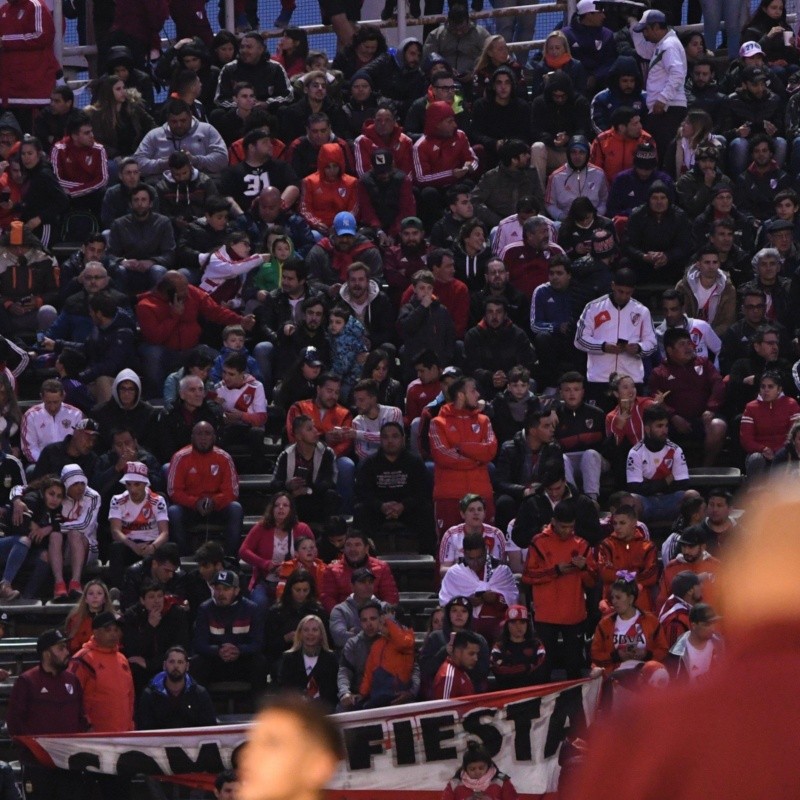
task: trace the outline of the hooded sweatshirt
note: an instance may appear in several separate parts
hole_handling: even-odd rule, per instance
[[[358,181],[355,177],[345,174],[345,159],[341,148],[332,142],[320,146],[317,163],[317,172],[303,179],[301,186],[302,193],[300,213],[312,227],[324,226],[330,228],[336,215],[344,210],[358,216],[357,187]],[[338,177],[331,181],[325,176],[325,167],[335,163],[339,168]]]
[[[239,257],[225,245],[207,257],[206,267],[199,288],[210,295],[215,300],[220,303],[234,299],[240,294],[244,275],[259,267],[264,262],[260,254],[254,254],[243,258]],[[204,260],[201,255],[201,262]]]
[[[593,135],[589,113],[589,103],[583,96],[576,94],[570,77],[557,70],[548,81],[542,95],[534,99],[532,106],[532,125],[533,141],[541,141],[548,147],[553,148],[555,136],[564,131],[571,136],[579,134],[589,137]],[[553,91],[564,91],[568,99],[562,104],[556,103],[552,97]]]
[[[439,126],[446,118],[454,116],[453,108],[445,101],[435,101],[426,108],[424,135],[415,143],[413,151],[414,179],[418,185],[443,188],[458,182],[452,172],[465,166],[474,171],[478,170],[478,160],[463,131],[457,129],[452,137],[443,137],[438,131]]]
[[[548,179],[545,200],[548,212],[553,220],[563,220],[567,215],[574,200],[580,197],[586,197],[591,200],[599,215],[605,214],[608,194],[608,184],[602,170],[588,161],[580,170],[573,165],[571,154],[571,148],[581,147],[589,158],[589,144],[585,136],[580,135],[571,137],[567,151],[567,163],[556,169]]]
[[[593,127],[597,135],[611,127],[611,116],[616,109],[624,106],[632,109],[643,117],[647,114],[646,95],[643,89],[642,73],[635,59],[628,55],[619,55],[608,72],[608,87],[597,93],[592,100],[590,110]],[[632,76],[635,80],[634,90],[628,94],[622,92],[619,87],[619,79],[625,76]]]
[[[685,299],[685,312],[690,316],[708,322],[718,336],[722,336],[736,320],[737,304],[736,290],[724,271],[718,270],[715,283],[710,290],[706,289],[701,285],[699,268],[691,267],[687,272],[686,276],[679,281],[676,287],[683,295]]]
[[[100,425],[100,434],[101,444],[105,447],[111,447],[111,432],[116,429],[129,428],[135,435],[139,443],[143,445],[150,440],[152,435],[151,426],[155,422],[156,412],[151,404],[142,400],[141,378],[133,369],[124,368],[115,377],[112,388],[112,398],[98,407],[92,415]],[[134,383],[137,389],[135,402],[132,408],[128,409],[123,408],[120,402],[119,391],[119,385],[124,381],[129,381]]]
[[[376,132],[374,120],[368,120],[363,126],[361,135],[356,138],[354,144],[354,152],[356,172],[358,177],[362,177],[371,170],[371,156],[375,149],[389,149],[392,153],[394,167],[409,176],[413,174],[412,153],[413,145],[412,141],[403,131],[402,127],[396,123],[387,141]]]
[[[616,60],[617,54],[617,47],[613,32],[604,26],[592,27],[582,24],[576,12],[572,18],[569,25],[562,30],[569,43],[572,55],[581,62],[587,73],[601,80],[605,78],[609,73]]]

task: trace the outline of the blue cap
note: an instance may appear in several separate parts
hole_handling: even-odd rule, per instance
[[[355,217],[350,212],[339,212],[334,218],[333,223],[333,227],[337,235],[357,235],[357,229]]]
[[[648,26],[652,24],[659,24],[665,26],[667,23],[665,14],[661,11],[657,9],[648,9],[637,24],[633,27],[633,31],[637,32],[641,32]]]

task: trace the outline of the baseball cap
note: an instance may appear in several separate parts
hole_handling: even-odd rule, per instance
[[[81,467],[77,464],[68,464],[63,467],[60,476],[67,490],[71,486],[77,483],[89,484],[87,478]]]
[[[65,642],[69,640],[64,633],[57,629],[48,629],[39,635],[36,646],[37,654],[41,656],[44,652],[60,642]]]
[[[447,366],[442,372],[441,377],[448,377],[459,378],[463,377],[463,371],[459,367],[453,366]]]
[[[451,598],[446,605],[448,608],[452,608],[454,606],[461,606],[471,610],[472,606],[470,601],[468,597],[464,596],[456,596]]]
[[[150,485],[147,466],[144,463],[136,461],[130,461],[126,463],[126,468],[125,473],[120,482],[141,482]]]
[[[715,197],[720,194],[725,193],[733,194],[733,188],[729,184],[719,183],[713,186],[712,191],[712,195]]]
[[[687,569],[676,574],[672,580],[670,587],[671,594],[679,597],[683,597],[689,591],[700,584],[700,580],[697,574]]]
[[[508,607],[505,617],[506,621],[515,620],[527,620],[529,617],[527,608],[522,605],[515,604]]]
[[[414,216],[410,216],[405,218],[401,221],[400,228],[402,230],[408,228],[415,228],[421,231],[424,231],[424,226],[420,218]]]
[[[354,570],[351,577],[351,582],[353,583],[370,580],[375,581],[375,574],[368,567],[362,567]]]
[[[705,534],[701,526],[697,525],[693,525],[686,528],[679,534],[678,541],[678,545],[695,546],[700,545],[705,543]]]
[[[214,577],[211,582],[212,585],[222,585],[230,587],[239,587],[239,577],[237,573],[231,570],[220,570]]]
[[[748,66],[741,72],[741,80],[745,82],[755,83],[760,81],[766,82],[768,79],[768,75],[766,71],[760,67],[754,66]]]
[[[664,13],[657,9],[648,9],[643,15],[638,23],[633,27],[633,31],[638,32],[642,32],[648,25],[655,24],[666,25],[666,17]]]
[[[591,247],[594,254],[602,257],[617,252],[617,245],[614,236],[608,231],[604,229],[598,229],[593,232],[591,243]]]
[[[351,235],[355,236],[357,232],[356,219],[351,213],[342,211],[335,215],[333,222],[333,227],[337,235]]]
[[[745,58],[760,54],[763,55],[763,51],[758,42],[751,41],[743,43],[741,46],[738,54],[740,58]]]
[[[76,423],[73,427],[73,431],[85,431],[91,433],[99,433],[99,425],[95,420],[88,418],[84,418]]]
[[[592,13],[600,10],[597,6],[594,0],[579,0],[576,7],[576,12],[578,16],[589,13]]]
[[[633,165],[646,169],[653,169],[657,167],[658,159],[655,147],[651,142],[642,142],[636,148],[633,161]]]
[[[317,348],[313,346],[308,346],[302,350],[302,359],[304,363],[310,366],[314,366],[323,367],[323,362],[319,356],[319,352]]]
[[[106,627],[110,625],[115,625],[121,628],[121,623],[115,614],[109,610],[98,614],[94,619],[92,623],[92,630]]]
[[[782,219],[774,219],[766,225],[768,233],[773,233],[784,230],[794,230],[794,225],[791,221]]]
[[[374,172],[378,174],[386,174],[392,172],[393,168],[393,157],[391,151],[385,148],[381,148],[374,150],[371,156],[371,161]]]

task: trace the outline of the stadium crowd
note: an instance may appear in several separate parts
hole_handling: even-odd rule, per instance
[[[53,18],[40,0],[9,0],[0,10],[0,510],[0,603],[63,602],[66,624],[39,637],[40,666],[17,677],[6,719],[10,733],[118,731],[215,724],[208,684],[244,681],[253,695],[287,686],[340,711],[579,678],[592,668],[614,681],[702,679],[724,653],[715,610],[715,575],[737,523],[730,492],[693,483],[693,468],[740,467],[752,492],[766,475],[796,473],[800,458],[800,70],[800,55],[781,0],[763,0],[748,19],[728,20],[728,58],[715,53],[719,4],[701,2],[705,33],[675,34],[681,3],[656,2],[649,11],[580,0],[575,14],[528,58],[510,54],[505,38],[471,22],[466,6],[451,3],[444,23],[393,48],[346,4],[329,5],[341,49],[331,63],[290,21],[293,4],[287,0],[278,21],[286,31],[272,54],[254,25],[254,4],[236,1],[237,31],[212,34],[209,19],[163,3],[163,16],[120,2],[112,19],[94,7],[100,53],[91,104],[80,110],[53,56]],[[435,555],[438,602],[421,648],[407,625],[391,565],[380,556],[400,541],[413,553]],[[445,797],[516,796],[486,751],[470,752]],[[239,475],[260,475],[268,502],[260,521],[245,528]],[[177,41],[154,62],[151,53],[168,12],[178,29]],[[41,396],[22,413],[20,398],[33,385]],[[52,714],[67,692],[71,713]]]

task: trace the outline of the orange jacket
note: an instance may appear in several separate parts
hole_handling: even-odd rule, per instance
[[[302,180],[300,213],[313,228],[323,224],[328,229],[333,223],[334,218],[339,212],[346,211],[351,212],[354,216],[358,216],[358,179],[345,173],[345,161],[343,151],[337,144],[329,143],[321,146],[318,156],[316,173],[310,175]],[[325,168],[331,164],[338,164],[340,171],[338,177],[332,182],[325,177]]]
[[[641,530],[637,527],[633,539],[627,542],[623,541],[613,533],[598,545],[597,557],[602,581],[604,585],[603,595],[607,595],[611,585],[617,578],[617,571],[624,570],[636,573],[639,592],[637,603],[642,610],[653,611],[653,605],[650,587],[656,586],[658,577],[657,549],[653,543],[645,539]]]
[[[659,593],[656,607],[661,608],[669,595],[672,581],[679,572],[690,571],[698,575],[708,573],[714,578],[702,582],[703,602],[708,603],[716,608],[715,578],[720,568],[721,562],[716,558],[706,553],[693,563],[688,563],[680,556],[670,561],[665,567],[659,585]]]
[[[381,636],[373,642],[366,662],[364,674],[360,686],[359,693],[364,697],[369,697],[371,693],[373,678],[376,669],[380,668],[396,678],[398,687],[408,687],[411,680],[414,664],[415,640],[414,633],[411,629],[401,626],[392,619],[386,618],[386,625],[388,636]]]
[[[77,652],[70,663],[69,669],[76,675],[83,688],[85,713],[90,725],[92,732],[126,732],[134,729],[134,708],[135,692],[130,668],[127,658],[119,652],[117,646],[112,649],[98,647],[93,635],[83,648]]]
[[[570,625],[579,623],[586,619],[585,589],[595,585],[597,578],[597,565],[589,543],[581,537],[572,536],[566,540],[560,540],[549,523],[540,533],[533,537],[528,553],[522,581],[533,587],[533,597],[534,615],[537,622]],[[574,556],[586,557],[586,567],[582,570],[561,571],[557,565],[569,563]]]
[[[297,569],[300,568],[307,569],[313,579],[317,594],[320,591],[323,575],[328,566],[319,558],[315,559],[313,566],[308,568],[296,558],[282,562],[278,569],[278,576],[279,580],[276,590],[276,599],[280,600],[283,594],[287,578]]]
[[[603,170],[610,184],[615,176],[620,172],[633,166],[633,158],[638,145],[645,142],[656,144],[651,135],[644,130],[638,139],[634,140],[619,134],[612,128],[599,134],[592,143],[589,161]]]
[[[314,399],[295,402],[290,408],[286,420],[286,430],[289,443],[293,444],[296,440],[292,431],[292,424],[295,417],[301,415],[306,415],[312,418],[314,426],[323,438],[336,427],[343,427],[352,428],[352,417],[350,412],[342,406],[337,404],[333,409],[326,410],[325,415],[321,417],[321,410]],[[329,445],[337,458],[345,456],[351,451],[353,441],[347,440],[334,445]]]
[[[91,639],[93,616],[88,614],[77,624],[73,618],[67,626],[66,632],[69,637],[68,646],[71,654],[75,654]]]
[[[591,647],[591,658],[593,664],[603,669],[608,675],[621,664],[621,659],[617,644],[614,640],[614,634],[617,615],[613,614],[602,618],[595,632]],[[667,642],[662,628],[656,616],[648,611],[642,611],[637,622],[637,643],[642,642],[646,647],[646,660],[651,660],[663,662],[667,654]]]
[[[456,409],[453,403],[446,403],[431,422],[429,435],[431,455],[435,464],[433,499],[458,499],[471,492],[479,494],[486,499],[492,497],[493,490],[489,476],[488,465],[496,454],[498,445],[488,417],[477,410]]]

